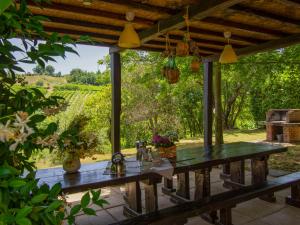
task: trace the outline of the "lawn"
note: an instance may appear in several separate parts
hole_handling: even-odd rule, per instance
[[[291,171],[300,171],[300,145],[296,145],[294,146],[290,146],[287,153],[273,155],[270,159],[270,167],[276,169]],[[237,142],[242,141],[261,141],[265,140],[265,130],[248,130],[246,131],[234,130],[232,131],[228,131],[224,132],[224,139],[225,143]],[[203,146],[203,138],[184,139],[177,143],[178,149],[185,148],[191,146]],[[98,161],[106,160],[110,160],[112,154],[97,154],[90,158],[82,159],[81,162],[84,163],[88,163]],[[36,166],[39,168],[53,167],[54,165],[49,162],[46,157],[45,158],[41,158],[36,162]],[[135,155],[136,151],[135,148],[130,148],[128,149],[122,149],[122,153],[126,155],[126,156],[130,156]]]

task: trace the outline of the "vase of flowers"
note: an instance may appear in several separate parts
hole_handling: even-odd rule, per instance
[[[72,121],[66,129],[62,132],[58,141],[60,151],[63,157],[63,169],[68,173],[73,173],[78,172],[81,166],[80,158],[91,157],[95,153],[98,141],[97,142],[97,137],[92,134],[92,133],[87,131],[86,126],[89,120],[90,119],[83,115],[77,115]]]
[[[176,157],[176,146],[174,142],[167,136],[163,136],[156,134],[155,134],[152,139],[152,142],[153,144],[157,149],[159,153],[162,158],[172,158]]]

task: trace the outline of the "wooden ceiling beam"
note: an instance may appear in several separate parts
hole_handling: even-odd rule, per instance
[[[224,36],[223,32],[212,31],[204,29],[202,29],[194,27],[190,27],[190,32],[191,34],[196,33],[204,34],[223,38]],[[250,45],[253,44],[257,44],[261,42],[262,41],[251,37],[242,37],[239,35],[233,35],[231,38],[231,40],[234,40],[244,42]],[[227,42],[225,38],[224,39],[224,43],[226,43]]]
[[[96,23],[92,22],[88,22],[71,19],[59,18],[61,17],[48,16],[47,18],[52,22],[64,24],[68,25],[80,26],[93,28],[102,29],[106,29],[108,30],[121,32],[123,29],[123,27],[116,26],[104,24]]]
[[[119,5],[125,6],[132,10],[141,10],[150,12],[154,12],[162,14],[165,16],[167,15],[168,16],[178,12],[169,8],[162,7],[150,5],[142,3],[139,3],[135,1],[131,0],[125,0],[127,1],[121,0],[99,0],[102,2]]]
[[[248,31],[257,33],[266,34],[269,36],[271,36],[274,38],[278,38],[283,37],[285,33],[277,30],[269,29],[265,28],[261,28],[256,26],[240,23],[235,22],[224,19],[210,17],[202,20],[202,21],[219,25],[232,28],[239,28],[237,29]],[[236,36],[235,34],[234,36]]]
[[[246,47],[244,48],[238,49],[236,50],[236,54],[240,57],[254,54],[267,51],[274,50],[287,47],[296,44],[300,44],[300,34],[295,34],[287,37],[275,40],[269,41],[259,45]],[[205,58],[204,60],[207,61],[216,61],[219,59],[220,55],[221,54],[217,54]]]
[[[140,38],[142,43],[146,43],[146,42],[167,32],[176,29],[182,29],[185,25],[185,21],[182,12],[170,17],[170,18],[159,21],[158,23],[150,28],[140,32],[139,33]],[[201,2],[198,6],[194,6],[189,8],[189,17],[191,20],[194,19],[200,20],[212,15],[214,12],[226,9],[245,0],[210,0]]]
[[[71,35],[88,36],[92,39],[95,38],[99,38],[107,41],[113,43],[118,41],[118,36],[103,34],[94,33],[88,32],[79,31],[66,29],[58,28],[46,27],[43,29],[47,32],[53,32],[62,33],[68,35],[68,34]]]
[[[263,10],[251,8],[241,5],[236,5],[231,8],[234,10],[240,11],[248,13],[261,17],[265,17],[266,19],[277,20],[282,22],[288,24],[299,26],[300,21],[295,19],[290,18],[279,15],[269,12],[267,12]]]
[[[204,47],[199,47],[199,51],[200,53],[203,52],[201,53],[214,54],[219,53],[220,51],[215,49]],[[150,40],[152,41],[147,42],[147,44],[149,44],[158,45],[162,47],[163,50],[165,47],[165,43],[160,41]],[[171,42],[170,44],[172,47],[176,47],[176,43]]]
[[[39,5],[34,2],[35,1],[29,0],[27,4],[28,4],[29,8],[34,7],[40,7],[40,6],[45,10],[49,9],[56,10],[62,12],[70,12],[76,14],[86,15],[91,16],[104,17],[112,19],[126,21],[125,15],[115,13],[111,12],[101,11],[103,10],[93,9],[87,8],[74,6],[58,3],[53,4],[49,3],[40,3]],[[135,23],[139,23],[151,26],[152,24],[153,26],[153,22],[152,20],[144,19],[146,18],[135,17],[134,22]]]

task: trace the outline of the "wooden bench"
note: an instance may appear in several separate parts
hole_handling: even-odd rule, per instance
[[[220,219],[218,223],[221,225],[232,225],[231,209],[235,207],[237,204],[278,191],[291,187],[291,196],[286,198],[286,203],[300,208],[300,172],[297,172],[284,176],[259,184],[239,188],[211,196],[209,198],[195,201],[187,202],[171,207],[154,212],[145,214],[113,224],[114,225],[132,225],[153,224],[157,225],[174,224],[179,225],[187,223],[187,218],[197,216],[212,211],[219,210],[220,214]]]

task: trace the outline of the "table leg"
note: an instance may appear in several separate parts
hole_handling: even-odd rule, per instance
[[[260,158],[255,158],[251,159],[252,178],[252,184],[258,184],[263,183],[267,180],[268,170],[268,158],[269,157],[265,156]],[[259,198],[268,202],[276,202],[276,198],[274,194],[275,193],[272,193],[261,197]]]
[[[171,201],[177,204],[183,203],[189,200],[190,198],[190,193],[189,176],[189,172],[185,172],[183,173],[177,174],[177,186],[176,193],[171,195]]]
[[[125,194],[124,198],[126,205],[124,206],[123,213],[126,217],[133,217],[138,215],[143,212],[142,211],[141,191],[139,182],[137,181],[135,182],[127,183],[125,186]]]
[[[220,221],[216,223],[219,225],[232,225],[232,208],[224,208],[220,209]]]
[[[174,178],[170,179],[164,177],[163,179],[163,183],[162,192],[167,195],[169,195],[176,190],[173,187],[173,179]]]
[[[296,184],[291,186],[291,196],[290,196],[286,198],[286,203],[295,207],[300,208],[300,184]]]
[[[226,173],[221,174],[221,177],[224,181],[223,186],[226,188],[235,189],[239,188],[245,184],[245,164],[244,160],[240,160],[242,161],[238,161],[232,162],[225,166],[224,165]]]
[[[199,200],[207,198],[209,198],[211,194],[210,179],[210,174],[211,168],[207,168],[205,169],[195,170],[195,190],[194,201]],[[217,215],[217,211],[211,211],[211,212],[203,214],[201,216],[203,219],[211,223],[214,223],[218,219]]]
[[[220,178],[224,181],[223,186],[225,188],[231,188],[226,181],[228,179],[230,179],[230,163],[227,163],[223,165],[222,171],[220,175]]]
[[[158,200],[157,187],[157,183],[160,182],[162,181],[160,180],[151,179],[143,181],[145,192],[145,209],[146,213],[154,212],[158,210]]]

